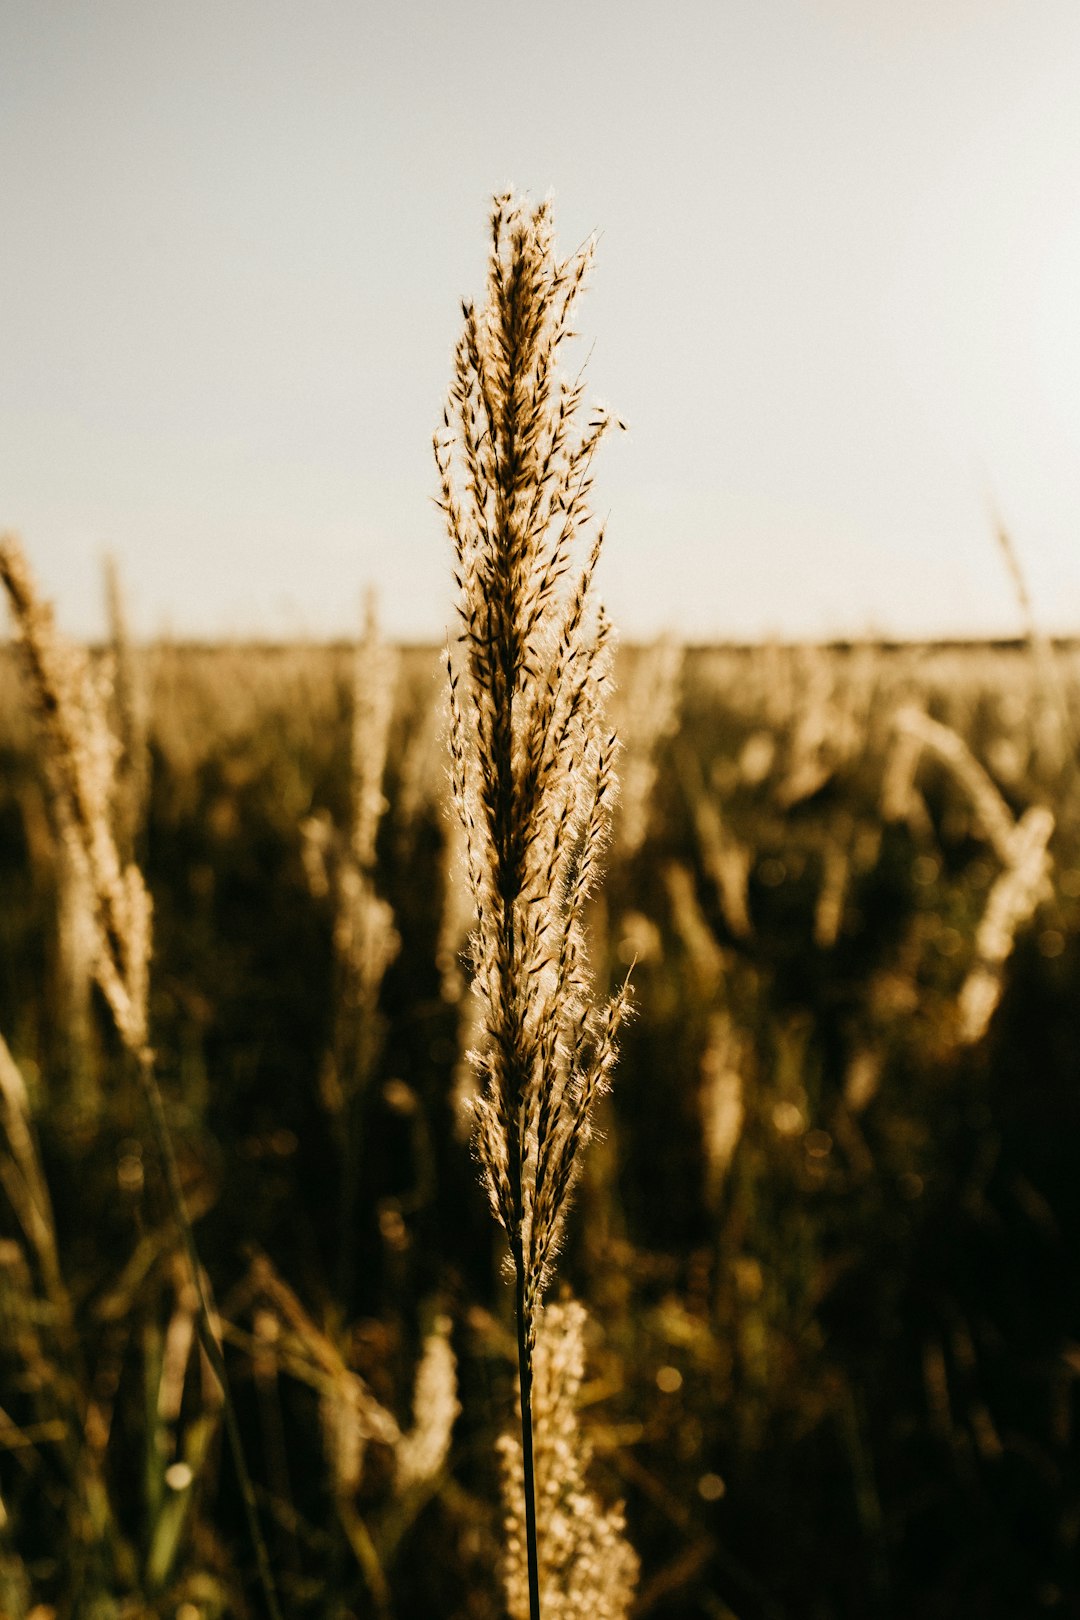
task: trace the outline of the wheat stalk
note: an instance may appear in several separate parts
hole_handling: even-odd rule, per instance
[[[474,1103],[476,1151],[491,1207],[507,1236],[515,1284],[530,1615],[539,1620],[540,1608],[531,1404],[533,1351],[538,1311],[559,1241],[595,1098],[610,1077],[627,1000],[625,989],[601,1007],[594,1004],[582,929],[585,902],[596,881],[614,792],[616,740],[602,719],[611,632],[590,590],[603,539],[590,510],[593,456],[615,420],[602,408],[585,412],[584,382],[559,364],[593,258],[592,240],[565,261],[556,257],[550,201],[533,206],[508,192],[493,203],[486,304],[479,310],[467,301],[449,398],[435,443],[443,509],[455,556],[462,657],[450,666],[452,795],[465,832],[466,862],[476,921],[471,953],[483,1017],[475,1063],[482,1091]],[[575,570],[575,542],[588,536],[587,560]]]

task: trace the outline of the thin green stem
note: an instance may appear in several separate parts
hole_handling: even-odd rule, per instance
[[[239,1424],[232,1398],[221,1347],[213,1329],[203,1272],[190,1219],[185,1205],[172,1138],[154,1068],[152,1052],[145,1050],[138,1057],[139,1080],[147,1105],[156,1145],[164,1169],[167,1188],[173,1212],[183,1243],[197,1297],[197,1324],[201,1343],[221,1390],[225,1423],[266,1604],[269,1620],[283,1620],[277,1597],[267,1550],[261,1529],[253,1484],[244,1453]]]

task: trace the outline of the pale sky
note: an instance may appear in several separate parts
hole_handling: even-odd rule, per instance
[[[992,536],[991,501],[1009,522],[1044,627],[1080,631],[1080,7],[1072,0],[481,0],[304,0],[2,0],[0,25],[0,525],[16,528],[69,630],[101,631],[100,555],[116,554],[141,634],[314,636],[351,634],[365,585],[374,583],[391,633],[438,639],[453,618],[449,558],[436,510],[430,441],[448,381],[462,295],[482,292],[489,196],[510,183],[539,197],[552,189],[561,245],[601,232],[597,271],[578,324],[592,348],[591,385],[632,427],[597,460],[596,501],[609,520],[603,594],[624,637],[978,633],[1015,630],[1019,617]]]

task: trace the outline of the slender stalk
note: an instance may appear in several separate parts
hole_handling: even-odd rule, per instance
[[[527,1106],[525,1079],[519,1075],[517,1084],[518,1116],[521,1124],[516,1151],[510,1154],[510,1178],[513,1201],[519,1218],[510,1243],[515,1275],[515,1321],[518,1355],[526,1545],[530,1620],[541,1620],[532,1397],[533,1385],[532,1349],[535,1339],[535,1321],[530,1305],[525,1248],[523,1238],[524,1209],[522,1191],[522,1164],[526,1149],[524,1130]],[[516,977],[514,911],[520,895],[516,891],[499,895],[503,911],[502,928],[508,983],[513,985]],[[508,683],[507,722],[512,737],[513,690],[516,680]],[[514,791],[511,781],[507,791]]]
[[[518,1243],[515,1247],[517,1344],[518,1348],[527,1557],[530,1620],[540,1620],[539,1563],[537,1530],[532,1395],[533,1381],[532,1350],[526,1326],[524,1258]]]
[[[530,1479],[535,1470],[535,1494],[540,1514],[541,1557],[545,1559],[544,1602],[546,1620],[553,1615],[628,1620],[639,1571],[638,1560],[626,1537],[622,1505],[606,1508],[587,1484],[593,1447],[578,1417],[586,1366],[585,1337],[587,1314],[579,1303],[549,1304],[539,1318],[523,1372],[523,1389],[532,1408],[533,1465],[527,1467]],[[525,1559],[525,1500],[522,1489],[524,1459],[520,1443],[507,1432],[499,1440],[501,1486],[508,1524],[513,1532],[513,1569],[507,1595],[511,1620],[531,1620],[530,1601],[535,1601],[536,1587]],[[547,1564],[544,1540],[551,1524],[556,1556]]]
[[[155,1072],[152,1053],[147,1048],[138,1057],[139,1081],[147,1106],[156,1147],[164,1169],[166,1185],[174,1217],[183,1243],[197,1298],[197,1324],[200,1340],[221,1391],[226,1429],[243,1502],[249,1532],[254,1548],[259,1576],[270,1620],[283,1620],[259,1518],[253,1483],[247,1464],[221,1347],[213,1329],[203,1273],[192,1226],[185,1204],[173,1142]]]

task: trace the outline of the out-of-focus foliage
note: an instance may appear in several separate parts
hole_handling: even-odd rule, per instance
[[[561,1275],[590,1312],[582,1418],[593,1454],[589,1486],[606,1509],[620,1500],[642,1571],[636,1614],[754,1619],[1067,1615],[1074,1611],[1080,1516],[1080,779],[1068,717],[1078,712],[1076,655],[1057,649],[1063,703],[1047,701],[1044,672],[1022,647],[700,649],[619,656],[629,828],[615,827],[608,876],[590,923],[598,981],[615,986],[633,961],[637,1010],[569,1222]],[[155,647],[133,659],[146,699],[151,767],[147,816],[130,837],[154,897],[151,1031],[284,1605],[295,1616],[490,1617],[502,1614],[497,1574],[503,1542],[496,1442],[514,1398],[510,1301],[458,1112],[471,1010],[459,956],[470,921],[454,872],[437,655],[414,649],[399,662],[374,874],[400,943],[385,968],[349,1154],[327,1095],[328,1054],[343,1062],[334,887],[312,882],[312,828],[351,826],[352,650]],[[261,1612],[215,1392],[194,1340],[192,1302],[132,1079],[97,1003],[74,994],[70,904],[16,668],[0,663],[0,1025],[26,1086],[7,1084],[0,1230],[0,1614],[200,1619]],[[50,1198],[59,1277],[34,1216],[41,1178]],[[353,1223],[348,1268],[340,1265],[342,1210]]]

